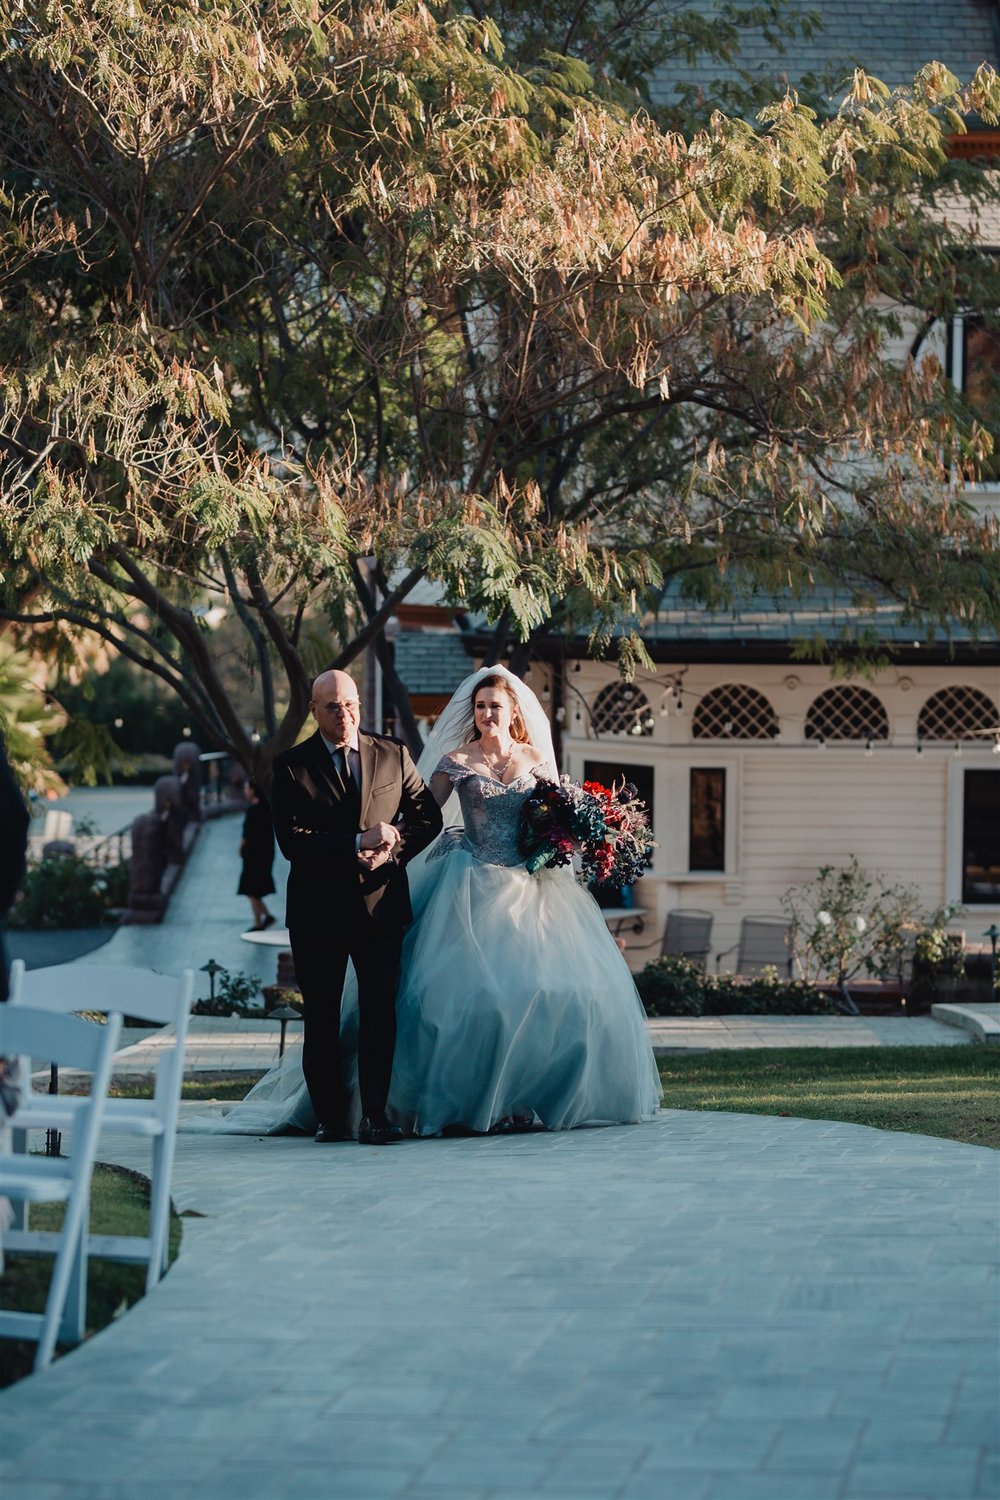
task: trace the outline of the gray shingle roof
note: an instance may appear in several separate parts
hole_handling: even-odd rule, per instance
[[[788,13],[818,11],[822,24],[809,39],[796,39],[780,51],[764,39],[760,28],[745,27],[736,66],[754,75],[793,85],[811,73],[825,76],[831,68],[840,80],[859,67],[894,87],[909,82],[923,65],[933,60],[942,62],[965,81],[983,61],[1000,62],[1000,33],[996,0],[826,0],[786,0]],[[680,59],[675,67],[668,63],[660,70],[650,90],[657,102],[670,102],[678,83],[691,84],[693,76],[709,92],[716,81],[734,76],[734,65],[705,62],[694,66]],[[716,0],[695,0],[695,8],[710,17],[717,9]]]
[[[799,598],[788,592],[775,595],[746,596],[730,609],[715,611],[681,597],[680,584],[676,581],[665,588],[655,618],[642,626],[646,642],[699,641],[705,644],[727,642],[787,643],[819,637],[826,640],[853,639],[861,632],[873,631],[880,640],[892,645],[925,647],[927,638],[920,627],[901,622],[899,606],[889,601],[877,602],[873,612],[859,612],[847,591],[820,587]],[[963,621],[953,621],[947,636],[952,642],[968,644],[975,638]]]
[[[465,648],[465,638],[459,630],[401,630],[396,638],[394,658],[396,669],[410,694],[451,694],[459,684],[475,667]]]

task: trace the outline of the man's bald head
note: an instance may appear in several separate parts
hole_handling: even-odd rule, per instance
[[[354,740],[360,720],[360,701],[357,686],[349,674],[338,669],[331,669],[320,674],[313,682],[310,710],[322,734],[335,746],[348,745]]]

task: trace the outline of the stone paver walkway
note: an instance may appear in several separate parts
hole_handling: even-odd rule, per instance
[[[995,1500],[997,1395],[997,1155],[985,1149],[841,1124],[745,1116],[668,1112],[648,1126],[485,1140],[426,1141],[384,1150],[315,1146],[310,1140],[180,1137],[175,1180],[179,1204],[206,1216],[186,1219],[183,1255],[154,1294],[72,1356],[0,1396],[0,1485],[25,1500],[541,1500]]]
[[[734,1050],[752,1048],[799,1047],[851,1047],[970,1044],[970,1036],[965,1032],[927,1017],[861,1017],[834,1015],[830,1016],[745,1016],[654,1018],[647,1023],[655,1051],[659,1053],[686,1050]]]
[[[238,849],[242,824],[239,814],[209,819],[203,824],[196,843],[169,904],[166,920],[160,925],[117,928],[110,942],[82,962],[133,964],[173,973],[188,965],[198,971],[199,994],[208,994],[208,977],[199,972],[211,958],[233,973],[241,972],[267,983],[275,982],[277,949],[244,942],[240,935],[252,922],[248,898],[235,894],[240,872]],[[275,857],[274,874],[278,892],[266,899],[271,912],[282,918],[288,865],[279,852]]]

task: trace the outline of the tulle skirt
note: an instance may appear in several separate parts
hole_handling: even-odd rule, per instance
[[[638,1121],[659,1107],[660,1086],[640,1000],[626,964],[591,896],[564,870],[529,874],[522,868],[482,863],[461,845],[427,867],[435,875],[418,894],[414,923],[404,944],[403,976],[398,999],[398,1036],[389,1104],[395,1118],[419,1134],[434,1134],[452,1125],[484,1132],[504,1116],[533,1115],[551,1130],[592,1123]]]
[[[641,1004],[628,968],[593,898],[564,870],[528,874],[523,868],[483,863],[461,843],[424,863],[410,883],[415,917],[403,946],[397,1007],[398,1029],[388,1110],[391,1119],[418,1135],[431,1136],[452,1128],[484,1133],[508,1116],[530,1117],[549,1129],[640,1121],[658,1110],[662,1093]],[[314,1122],[296,1048],[239,1104],[214,1122],[190,1120],[184,1128],[253,1133],[310,1128]],[[342,1043],[346,1058],[354,1056],[357,1031],[356,981],[350,971],[343,1001]]]

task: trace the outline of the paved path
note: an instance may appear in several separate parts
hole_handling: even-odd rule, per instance
[[[997,1369],[996,1219],[997,1155],[982,1148],[825,1122],[669,1111],[649,1126],[503,1139],[418,1142],[388,1150],[315,1146],[310,1140],[180,1137],[175,1181],[179,1203],[206,1216],[186,1219],[183,1254],[156,1292],[78,1352],[0,1396],[0,1484],[24,1500],[532,1500],[995,1500]]]
[[[175,974],[188,965],[199,971],[211,958],[233,973],[241,972],[270,984],[276,977],[277,949],[246,943],[240,936],[252,921],[248,898],[235,894],[240,872],[238,849],[243,821],[238,814],[208,819],[201,827],[195,847],[170,901],[165,923],[149,926],[128,926],[117,929],[110,942],[89,957],[91,962],[133,964]],[[270,911],[283,917],[287,864],[278,853],[273,866],[278,893],[266,898]],[[208,978],[198,971],[199,994],[208,995]]]

